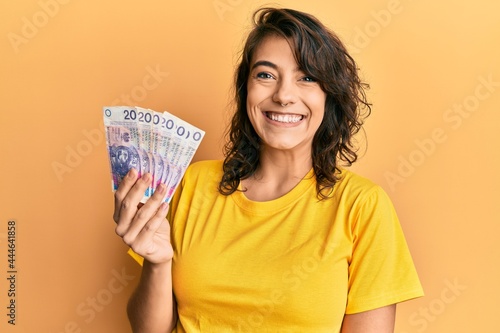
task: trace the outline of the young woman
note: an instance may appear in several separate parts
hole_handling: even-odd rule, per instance
[[[255,13],[255,26],[247,40],[236,75],[235,90],[236,110],[229,129],[225,160],[197,162],[190,166],[169,207],[162,201],[165,191],[162,186],[146,204],[138,208],[143,192],[150,182],[150,174],[137,179],[137,171],[130,170],[115,195],[116,232],[143,261],[142,278],[129,303],[128,312],[134,332],[309,332],[378,333],[393,332],[396,303],[422,295],[422,290],[394,209],[388,197],[379,186],[342,168],[343,163],[349,165],[357,159],[351,138],[361,128],[363,110],[370,111],[354,61],[338,38],[311,15],[288,9],[264,8]]]

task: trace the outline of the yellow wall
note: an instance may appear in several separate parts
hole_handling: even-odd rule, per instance
[[[169,110],[207,132],[196,159],[221,158],[221,136],[227,116],[228,93],[237,51],[248,27],[251,10],[266,2],[235,0],[175,1],[132,1],[28,0],[0,3],[0,98],[0,156],[1,160],[0,205],[0,331],[5,332],[130,332],[124,311],[126,301],[138,279],[139,267],[125,254],[126,248],[114,233],[109,169],[101,123],[102,105],[131,103],[158,110]],[[427,296],[398,307],[397,333],[497,332],[500,291],[499,245],[500,217],[499,205],[500,55],[500,5],[497,1],[427,0],[281,1],[282,5],[313,13],[341,35],[358,61],[364,77],[372,85],[369,96],[375,107],[367,123],[368,151],[353,169],[383,185],[395,203]],[[7,325],[8,288],[7,271],[8,220],[17,222],[16,326]]]

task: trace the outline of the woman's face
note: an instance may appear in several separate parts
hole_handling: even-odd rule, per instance
[[[267,148],[282,150],[288,150],[311,154],[312,140],[323,119],[326,99],[326,94],[314,78],[308,76],[300,70],[288,42],[282,37],[270,36],[265,38],[255,50],[250,65],[250,73],[247,85],[248,95],[246,103],[249,118],[255,130],[261,139],[263,144]]]

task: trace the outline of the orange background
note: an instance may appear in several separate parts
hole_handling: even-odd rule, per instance
[[[1,98],[0,125],[1,172],[0,193],[0,332],[130,332],[125,313],[125,304],[139,277],[139,267],[126,254],[126,247],[114,233],[109,169],[101,122],[101,109],[103,105],[131,103],[160,111],[168,110],[207,132],[195,159],[221,158],[222,131],[228,118],[229,93],[236,56],[249,26],[251,11],[266,2],[236,0],[174,1],[109,1],[28,0],[0,3]],[[372,85],[368,96],[375,106],[366,126],[368,149],[353,169],[382,185],[394,201],[427,296],[399,305],[396,333],[497,332],[500,294],[499,200],[500,102],[500,3],[493,1],[412,0],[312,1],[280,1],[281,5],[313,13],[342,37],[359,63],[363,77]],[[17,221],[17,326],[7,324],[7,225],[10,218]]]

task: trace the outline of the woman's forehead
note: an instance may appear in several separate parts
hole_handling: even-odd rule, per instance
[[[256,47],[253,52],[250,64],[251,68],[262,65],[277,69],[284,66],[290,67],[294,67],[295,71],[299,69],[294,53],[288,41],[283,37],[271,35],[264,38]]]

